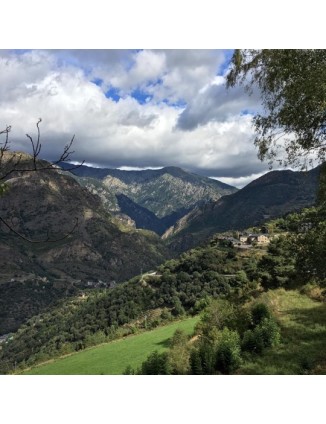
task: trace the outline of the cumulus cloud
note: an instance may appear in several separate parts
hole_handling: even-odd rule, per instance
[[[215,76],[224,64],[225,56],[224,52],[190,50],[186,51],[125,51],[59,51],[0,52],[0,126],[12,125],[13,148],[25,150],[28,143],[24,133],[35,134],[35,122],[42,116],[43,157],[54,160],[72,135],[76,134],[74,161],[82,160],[100,166],[144,168],[174,165],[212,177],[242,179],[267,171],[267,166],[258,161],[253,143],[253,132],[250,115],[241,113],[256,108],[256,98],[250,99],[239,90],[226,92],[223,85],[223,77]],[[146,102],[140,102],[132,93],[137,89],[145,90],[152,97]],[[121,96],[117,101],[106,96],[106,89],[115,86]],[[95,78],[101,79],[101,83],[94,83]]]
[[[185,109],[181,114],[178,120],[178,128],[185,130],[191,130],[201,125],[204,125],[212,121],[223,122],[238,115],[252,113],[260,109],[259,97],[255,91],[250,98],[244,91],[243,87],[239,86],[227,90],[225,86],[225,78],[220,77],[215,79],[212,83],[201,90],[192,98]]]

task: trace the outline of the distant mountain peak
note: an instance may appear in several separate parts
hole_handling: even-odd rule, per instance
[[[197,205],[216,200],[223,196],[236,192],[236,188],[210,178],[194,174],[176,166],[169,166],[159,169],[152,169],[133,171],[128,171],[116,169],[94,168],[86,166],[81,166],[72,172],[80,178],[80,183],[99,195],[107,208],[112,212],[120,212],[126,214],[136,221],[137,228],[155,229],[156,233],[161,234],[187,212]],[[62,167],[68,168],[63,162]],[[122,195],[127,197],[118,197]]]

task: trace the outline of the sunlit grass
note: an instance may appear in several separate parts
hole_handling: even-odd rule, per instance
[[[305,295],[300,294],[296,291],[287,291],[280,289],[263,294],[263,299],[269,304],[278,320],[281,327],[281,345],[268,350],[261,357],[257,356],[245,361],[239,372],[246,374],[312,374],[310,373],[322,374],[326,374],[326,304],[312,300]]]
[[[86,350],[54,361],[34,368],[24,373],[31,375],[77,375],[122,374],[128,365],[130,365],[135,368],[139,367],[149,354],[155,350],[162,351],[168,349],[169,341],[176,329],[182,329],[188,334],[192,334],[195,325],[200,318],[197,317],[192,318],[170,324],[142,334],[126,337],[126,338],[92,348]]]

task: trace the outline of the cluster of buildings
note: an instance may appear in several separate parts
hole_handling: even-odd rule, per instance
[[[265,246],[269,244],[271,240],[271,236],[265,233],[242,233],[241,235],[240,233],[238,238],[226,236],[219,236],[218,235],[217,240],[224,240],[229,242],[235,247],[239,247],[248,248],[254,245],[263,246]]]
[[[241,234],[239,237],[240,244],[241,243],[245,244],[249,244],[251,245],[255,243],[258,245],[266,245],[270,243],[270,237],[268,234],[258,233],[250,233],[248,234]]]

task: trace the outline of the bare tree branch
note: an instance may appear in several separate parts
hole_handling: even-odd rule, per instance
[[[60,162],[67,161],[74,152],[71,148],[75,138],[75,134],[71,139],[64,148],[64,149],[58,160],[51,163],[42,161],[40,161],[39,156],[42,150],[40,127],[41,117],[36,124],[37,130],[37,139],[35,143],[33,137],[28,134],[25,135],[29,140],[32,146],[31,165],[23,165],[22,163],[23,155],[13,152],[11,156],[5,154],[10,150],[9,134],[11,130],[11,126],[7,126],[4,130],[0,131],[0,136],[5,134],[5,139],[3,143],[0,143],[0,196],[3,192],[5,187],[5,183],[1,182],[6,180],[11,174],[16,173],[38,172],[40,171],[53,170],[58,171],[58,165]],[[22,239],[31,243],[36,243],[55,242],[63,240],[73,233],[78,226],[78,218],[76,218],[76,222],[71,230],[63,236],[55,239],[51,239],[48,233],[46,239],[33,240],[16,231],[13,227],[0,216],[0,222],[13,233]],[[71,171],[78,168],[83,165],[84,161],[82,161],[79,165],[74,165],[64,171]]]
[[[10,150],[9,145],[9,132],[11,131],[11,127],[9,126],[4,130],[0,132],[0,134],[6,134],[6,138],[5,141],[0,149],[0,181],[6,179],[11,174],[15,172],[20,173],[50,170],[57,170],[57,166],[60,162],[67,161],[74,152],[70,150],[75,138],[75,134],[64,148],[63,152],[57,160],[51,163],[46,162],[46,164],[38,162],[42,146],[40,140],[40,128],[39,126],[42,121],[40,117],[36,125],[38,134],[36,143],[33,138],[33,137],[26,133],[26,137],[30,140],[32,148],[32,166],[20,167],[22,156],[15,153],[8,159],[4,167],[4,155],[6,151]],[[64,171],[71,171],[78,168],[83,165],[85,161],[83,160],[80,164],[74,165]]]

